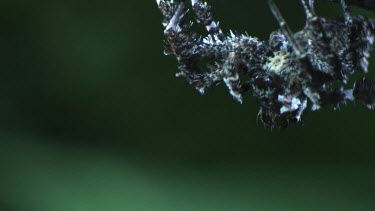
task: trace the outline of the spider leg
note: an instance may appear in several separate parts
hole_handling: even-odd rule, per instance
[[[322,100],[325,104],[337,106],[340,104],[338,103],[344,103],[344,104],[348,101],[357,101],[361,102],[366,105],[366,107],[370,109],[374,109],[375,105],[375,80],[364,77],[363,78],[356,80],[354,84],[352,89],[349,89],[345,90],[342,88],[331,90],[327,92],[325,92],[325,94],[322,98]]]
[[[227,60],[224,64],[222,68],[225,75],[223,78],[224,81],[229,90],[230,94],[232,95],[234,99],[241,103],[242,103],[243,86],[241,85],[239,74],[235,66],[235,63],[234,52],[233,55],[229,55]]]
[[[223,41],[225,41],[225,36],[219,26],[219,22],[215,22],[213,14],[212,7],[206,2],[202,2],[199,0],[191,0],[191,4],[194,12],[197,18],[198,23],[204,26],[210,35],[205,38],[206,44],[208,44],[209,48],[215,48],[215,46],[223,44]],[[225,62],[221,65],[216,64],[216,70],[210,73],[206,77],[211,76],[215,75],[214,78],[224,81],[228,88],[231,94],[237,101],[242,102],[242,97],[238,72],[234,70],[235,60],[233,52],[225,56]],[[205,86],[206,88],[210,84],[204,83],[202,87],[198,90],[203,93]],[[225,48],[225,44],[221,46]],[[206,79],[205,81],[210,81]]]
[[[346,26],[349,28],[352,26],[352,18],[349,13],[348,8],[345,2],[345,0],[340,0],[340,3],[342,8],[343,14],[345,21]]]
[[[321,18],[318,17],[313,9],[310,5],[312,4],[311,0],[301,0],[301,3],[304,8],[304,9],[306,16],[306,21],[307,23],[305,27],[306,28],[312,33],[318,43],[319,42],[328,51],[330,51],[330,44],[328,35],[324,30],[324,29]]]
[[[310,28],[310,30],[314,35],[317,41],[318,41],[324,45],[327,51],[333,53],[330,46],[330,40],[332,40],[329,33],[325,33],[323,25],[323,20],[317,16],[314,10],[314,0],[301,0],[301,2],[304,8],[306,15],[307,22],[306,27],[306,28]],[[347,4],[346,6],[345,0],[340,0],[340,2],[342,9],[346,27],[345,27],[349,34],[350,28],[352,25],[352,19],[348,11]]]
[[[316,15],[315,11],[309,6],[309,0],[300,0],[305,10],[306,16],[306,23],[305,30],[311,34],[311,40],[316,45],[313,45],[314,49],[319,51],[321,53],[312,55],[313,56],[322,61],[326,64],[317,70],[326,73],[333,79],[339,79],[345,81],[345,75],[342,74],[342,63],[338,54],[335,50],[334,44],[337,37],[337,35],[329,30],[326,30],[324,24],[326,24],[327,20]],[[350,27],[344,30],[348,31],[346,34],[350,33]],[[349,22],[350,21],[349,16],[347,16]],[[346,41],[347,43],[350,41]]]
[[[350,36],[351,38],[352,30],[353,20],[349,13],[345,0],[340,0],[340,3],[342,10],[344,21],[344,23],[342,29],[342,35],[341,37],[343,38],[342,45],[342,52],[343,52],[340,57],[343,63],[342,69],[341,71],[343,76],[346,77],[347,74],[353,74],[354,72],[354,67],[352,61],[353,49],[351,49],[351,41]]]
[[[375,105],[375,80],[366,78],[365,77],[361,79],[358,79],[355,83],[353,87],[353,95],[355,99],[364,103],[369,109],[373,109]]]
[[[213,36],[221,41],[223,41],[225,36],[222,32],[221,28],[219,26],[219,22],[215,22],[213,15],[212,7],[205,2],[203,3],[198,0],[191,0],[191,3],[193,10],[195,13],[199,23],[206,27],[206,30]]]
[[[346,104],[347,101],[353,101],[355,100],[353,94],[353,89],[349,89],[345,90],[342,87],[338,88],[333,88],[320,93],[322,105],[332,105],[336,108],[340,107],[339,106],[339,104]]]
[[[312,11],[314,11],[314,0],[309,0],[308,3],[309,6]]]
[[[200,45],[201,39],[198,35],[193,33],[190,31],[191,23],[189,23],[184,19],[187,12],[183,2],[177,3],[173,1],[169,1],[157,0],[157,3],[164,17],[163,26],[165,27],[164,34],[166,40],[167,48],[164,54],[171,54],[175,56],[179,64],[179,70],[182,71],[176,75],[185,77],[188,82],[193,85],[199,90],[206,85],[213,83],[214,79],[210,81],[206,75],[197,71],[198,67],[196,67],[195,62],[197,58],[204,55],[202,49],[204,48]]]
[[[314,1],[312,0],[301,0],[302,5],[304,8],[305,13],[306,15],[306,19],[309,20],[315,17],[316,17],[316,15],[314,9]],[[308,22],[307,23],[308,25]]]
[[[165,28],[164,33],[168,47],[166,54],[171,54],[177,57],[180,72],[175,75],[178,77],[183,77],[200,92],[204,93],[205,88],[216,85],[224,80],[234,98],[241,102],[241,96],[244,91],[244,87],[240,84],[238,70],[234,67],[237,65],[233,45],[237,45],[240,40],[234,34],[232,37],[232,42],[228,42],[215,40],[211,35],[203,39],[198,35],[193,33],[190,29],[192,23],[187,21],[185,17],[187,11],[184,6],[184,2],[178,3],[171,1],[166,1],[158,0],[157,3],[164,16],[164,24]],[[209,62],[201,62],[208,58]]]
[[[304,8],[304,9],[306,16],[306,24],[305,28],[312,32],[312,33],[318,43],[319,42],[328,51],[330,51],[330,45],[329,38],[327,34],[324,30],[321,19],[317,16],[315,12],[311,6],[311,0],[301,0],[301,3]]]

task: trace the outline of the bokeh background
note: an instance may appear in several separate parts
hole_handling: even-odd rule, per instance
[[[26,210],[30,211],[223,211],[328,210],[375,210],[375,125],[375,113],[358,104],[349,104],[336,111],[330,108],[315,112],[306,112],[304,127],[292,126],[286,130],[268,130],[256,122],[258,107],[250,95],[240,104],[234,101],[223,85],[200,95],[182,80],[174,77],[177,68],[175,58],[163,56],[162,18],[155,1],[85,0],[29,0],[0,1],[0,211]],[[278,28],[265,1],[239,1],[211,0],[217,18],[226,32],[232,29],[266,40],[270,32]],[[284,0],[277,3],[293,30],[299,30],[304,25],[304,15],[298,0]],[[319,15],[332,16],[341,14],[339,5],[317,0]],[[353,9],[352,13],[375,17],[374,13]],[[375,60],[371,58],[369,75],[374,75]]]

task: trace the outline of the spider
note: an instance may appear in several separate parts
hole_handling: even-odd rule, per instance
[[[191,6],[196,18],[196,22],[206,28],[208,35],[202,36],[193,32],[192,27],[195,22],[189,20],[186,1],[171,1],[156,0],[164,18],[163,24],[166,45],[165,55],[174,55],[177,59],[179,72],[175,76],[184,78],[194,87],[203,94],[206,88],[224,83],[235,100],[241,102],[244,95],[252,93],[260,107],[258,117],[264,125],[271,128],[275,127],[284,128],[291,123],[303,124],[303,113],[308,106],[313,110],[317,110],[323,107],[332,106],[337,109],[340,104],[350,101],[360,101],[372,109],[375,105],[375,81],[364,77],[357,80],[351,88],[343,89],[349,78],[357,69],[367,73],[369,53],[372,47],[375,35],[374,20],[360,16],[352,17],[349,13],[344,0],[340,0],[342,11],[342,17],[332,18],[324,18],[317,15],[314,9],[314,0],[300,0],[306,16],[306,23],[303,29],[293,34],[273,0],[268,0],[269,8],[279,25],[279,29],[271,33],[268,42],[260,40],[247,34],[236,34],[231,31],[227,34],[223,33],[218,23],[214,20],[212,8],[208,3],[197,0],[191,0]]]

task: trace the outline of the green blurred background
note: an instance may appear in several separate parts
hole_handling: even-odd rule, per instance
[[[256,122],[258,107],[250,95],[242,105],[234,101],[224,86],[210,90],[203,97],[182,80],[174,77],[177,68],[175,58],[163,56],[163,37],[162,18],[155,1],[85,0],[36,0],[30,1],[14,0],[0,2],[0,210],[64,211],[208,211],[341,210],[375,210],[375,144],[374,111],[366,110],[362,105],[349,104],[338,111],[329,108],[316,112],[306,112],[304,127],[293,126],[285,130],[268,130]],[[265,40],[277,26],[265,1],[234,1],[216,0],[211,2],[224,30],[235,29]],[[298,0],[282,0],[277,3],[294,31],[304,26],[304,15]],[[319,14],[330,16],[339,14],[340,7],[322,0],[317,2]],[[375,17],[372,13],[354,9],[353,13]],[[370,59],[370,75],[374,76],[375,60]]]

